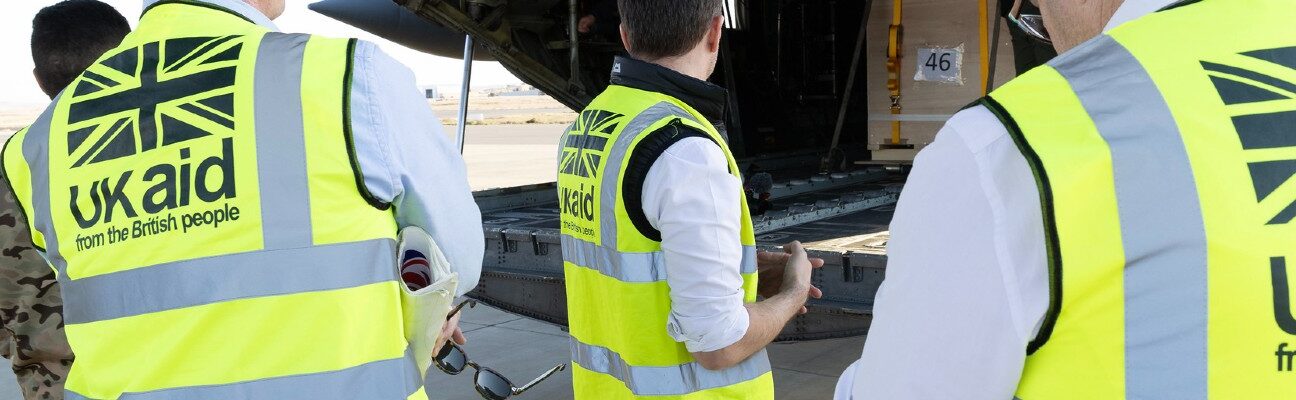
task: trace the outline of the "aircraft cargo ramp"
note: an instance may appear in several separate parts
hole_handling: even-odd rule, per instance
[[[778,340],[814,340],[862,335],[867,332],[871,319],[873,298],[884,276],[887,229],[904,177],[903,172],[876,166],[845,173],[816,174],[805,168],[795,166],[771,172],[775,181],[771,194],[772,208],[762,215],[753,217],[759,249],[771,250],[788,241],[799,240],[806,244],[811,257],[824,258],[825,266],[814,273],[813,282],[825,292],[824,298],[810,301],[810,313],[798,317],[784,329]],[[477,192],[476,196],[482,211],[487,248],[480,285],[469,296],[505,310],[558,325],[566,325],[566,306],[556,189],[553,183]]]

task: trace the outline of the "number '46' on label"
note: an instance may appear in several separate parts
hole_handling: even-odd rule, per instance
[[[964,48],[962,44],[957,47],[949,48],[936,47],[928,48],[919,48],[915,60],[917,69],[914,80],[957,84],[963,84],[961,69],[963,58]]]

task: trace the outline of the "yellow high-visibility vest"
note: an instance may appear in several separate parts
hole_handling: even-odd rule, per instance
[[[66,334],[77,357],[66,383],[68,399],[391,399],[424,398],[419,375],[402,332],[399,279],[394,268],[397,226],[390,208],[366,193],[350,143],[348,99],[354,40],[270,32],[217,5],[165,0],[146,10],[136,31],[101,58],[65,90],[33,125],[13,136],[4,149],[4,169],[33,229],[33,240],[57,271],[64,293]]]
[[[1288,276],[1296,276],[1296,28],[1296,4],[1288,0],[1203,0],[1182,2],[1119,27],[1006,84],[981,102],[1001,118],[1034,171],[1040,189],[1051,280],[1051,302],[1046,319],[1030,346],[1017,397],[1021,399],[1296,399],[1296,325]]]
[[[773,399],[773,383],[768,358],[763,350],[734,367],[717,371],[707,370],[697,363],[684,345],[667,335],[667,322],[671,307],[660,237],[651,238],[630,219],[622,186],[634,149],[660,129],[676,123],[682,130],[702,132],[721,147],[729,161],[730,171],[737,175],[738,167],[722,136],[701,114],[676,97],[615,84],[594,99],[563,136],[558,183],[562,228],[562,246],[573,363],[574,392],[577,399],[627,399],[645,397],[657,399]],[[746,302],[756,301],[756,270],[753,226],[743,199],[741,218],[742,274]]]

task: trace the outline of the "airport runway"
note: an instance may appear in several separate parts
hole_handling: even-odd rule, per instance
[[[524,384],[540,373],[560,363],[569,363],[569,343],[566,333],[556,326],[511,314],[483,305],[465,312],[463,323],[469,342],[464,348],[472,359],[505,375],[516,384]],[[469,125],[465,155],[470,184],[476,190],[553,181],[556,175],[557,141],[567,125]],[[774,370],[777,400],[821,400],[830,398],[838,376],[845,367],[859,357],[864,337],[809,342],[773,344],[768,350]],[[429,397],[433,399],[472,400],[480,398],[473,389],[471,372],[451,377],[434,368],[428,374]],[[518,399],[562,400],[571,398],[571,375],[569,370],[560,373]],[[6,361],[0,367],[0,400],[21,400],[19,390]],[[443,132],[453,140],[454,126],[446,126]]]
[[[551,182],[556,180],[557,142],[567,126],[558,124],[526,124],[522,125],[471,125],[467,126],[464,158],[468,169],[470,186],[475,190],[517,186],[534,183]],[[454,126],[445,126],[444,132],[453,139],[455,132]]]

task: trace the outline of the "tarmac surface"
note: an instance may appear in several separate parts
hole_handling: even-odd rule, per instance
[[[469,341],[463,348],[471,359],[504,375],[516,385],[523,385],[555,365],[570,362],[569,338],[560,327],[512,314],[484,305],[466,310],[461,324]],[[558,139],[566,125],[468,125],[465,156],[471,187],[476,190],[554,181]],[[767,348],[774,371],[776,398],[783,400],[830,400],[838,375],[859,357],[864,341],[862,337],[794,343],[776,343]],[[472,400],[481,398],[473,388],[473,375],[470,370],[452,377],[433,367],[426,376],[430,399]],[[568,399],[572,397],[571,374],[569,370],[560,372],[517,399]],[[21,400],[21,395],[6,359],[0,362],[0,400]],[[453,139],[455,128],[447,125],[443,131]]]

